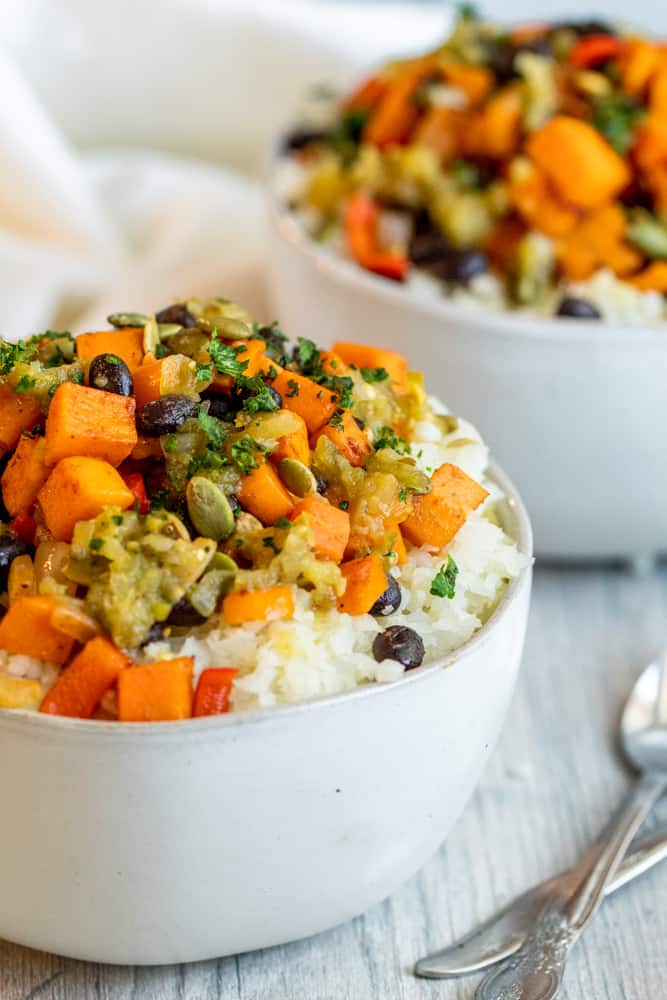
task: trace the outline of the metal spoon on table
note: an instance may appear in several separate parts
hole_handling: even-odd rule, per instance
[[[559,992],[566,961],[570,950],[603,899],[607,886],[613,881],[630,842],[648,812],[667,785],[667,655],[663,655],[645,670],[636,683],[626,705],[621,722],[621,741],[626,754],[642,774],[620,810],[579,863],[573,868],[550,881],[527,936],[516,952],[486,976],[476,992],[476,1000],[552,1000]],[[417,971],[425,975],[427,960],[423,960]]]
[[[445,948],[417,962],[414,970],[417,976],[434,979],[452,978],[483,972],[493,965],[515,954],[524,942],[547,899],[559,879],[570,874],[565,872],[534,887],[512,901],[472,931]],[[606,888],[605,898],[667,858],[667,826],[661,826],[654,834],[635,839],[616,875]]]

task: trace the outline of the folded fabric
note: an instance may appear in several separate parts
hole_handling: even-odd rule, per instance
[[[308,3],[301,0],[250,3],[239,0],[117,0],[113,5],[77,0],[21,0],[0,5],[0,288],[3,304],[1,335],[12,338],[47,328],[91,328],[103,322],[109,310],[158,308],[178,294],[225,294],[248,303],[253,312],[270,320],[262,282],[262,213],[258,170],[273,133],[294,113],[308,86],[321,81],[343,86],[375,61],[435,44],[445,33],[450,16],[442,6],[421,8],[411,4]]]

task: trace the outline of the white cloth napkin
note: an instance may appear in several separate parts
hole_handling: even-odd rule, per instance
[[[180,294],[225,294],[245,302],[260,316],[269,319],[262,284],[262,209],[257,167],[274,131],[292,115],[308,85],[321,80],[343,85],[379,59],[434,44],[444,35],[450,18],[444,7],[418,8],[411,4],[312,3],[305,0],[160,0],[3,0],[0,17],[0,335],[14,338],[49,328],[93,329],[111,310],[154,310]]]

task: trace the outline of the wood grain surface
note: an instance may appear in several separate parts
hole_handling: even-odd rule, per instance
[[[436,983],[414,979],[410,969],[416,958],[451,941],[519,891],[575,860],[615,807],[630,777],[614,750],[615,728],[624,697],[644,663],[667,639],[667,572],[663,569],[638,579],[615,570],[538,569],[534,600],[521,678],[501,744],[472,802],[440,853],[394,897],[349,924],[304,942],[220,961],[155,969],[100,966],[70,961],[0,942],[0,1000],[323,1000],[473,1000],[475,979]],[[667,995],[667,865],[661,866],[608,900],[578,945],[569,964],[563,1000],[657,1000]]]

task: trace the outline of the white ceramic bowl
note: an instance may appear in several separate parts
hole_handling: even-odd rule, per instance
[[[395,684],[370,686],[316,702],[244,714],[166,724],[118,724],[69,720],[22,712],[0,712],[0,938],[82,959],[116,963],[154,964],[192,961],[269,946],[313,934],[354,916],[388,895],[425,862],[446,836],[473,791],[502,727],[518,670],[528,614],[531,572],[529,566],[515,579],[495,613],[473,639],[443,661],[411,671]],[[496,469],[494,477],[509,498],[502,505],[507,528],[527,555],[532,551],[528,517],[510,482]]]
[[[336,339],[375,343],[407,354],[414,368],[425,371],[428,388],[477,425],[496,458],[518,484],[534,523],[536,553],[552,559],[629,559],[637,562],[667,550],[667,327],[650,329],[492,313],[419,297],[416,293],[367,272],[310,241],[293,218],[269,195],[269,273],[273,307],[291,337],[306,336],[327,347]]]

